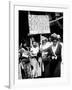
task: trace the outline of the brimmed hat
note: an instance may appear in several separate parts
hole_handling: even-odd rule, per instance
[[[51,41],[56,40],[58,41],[60,39],[60,35],[55,34],[57,33],[52,33],[54,34],[51,34]]]

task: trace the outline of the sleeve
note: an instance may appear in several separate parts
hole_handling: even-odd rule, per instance
[[[22,79],[21,72],[21,62],[18,66],[18,78],[21,79]]]
[[[63,43],[62,46],[61,51],[62,63],[64,63],[63,58]]]

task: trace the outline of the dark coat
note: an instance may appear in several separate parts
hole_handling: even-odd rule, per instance
[[[57,49],[56,49],[55,53],[57,57],[58,62],[59,61],[62,61],[61,55],[61,51],[62,47],[61,44],[58,43]],[[48,51],[48,55],[46,55],[50,58],[49,59],[53,60],[52,59],[51,57],[54,56],[53,49],[52,51],[52,46],[50,46],[47,51]]]
[[[58,45],[55,53],[57,57],[57,60],[54,59],[52,60],[52,56],[54,56],[54,54],[52,50],[52,46],[49,47],[47,50],[48,54],[47,56],[48,56],[47,61],[44,62],[44,68],[45,68],[45,71],[44,71],[44,77],[60,77],[60,72],[61,72],[61,61],[62,61],[62,58],[61,58],[61,48],[63,47],[58,43]],[[47,62],[48,61],[48,62]]]

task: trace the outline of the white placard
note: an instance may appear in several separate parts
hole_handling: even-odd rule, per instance
[[[49,16],[47,15],[30,15],[29,13],[28,17],[29,23],[29,30],[30,32],[28,33],[33,34],[39,34],[50,33],[49,20]]]

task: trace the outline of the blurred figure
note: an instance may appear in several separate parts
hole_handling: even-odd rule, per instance
[[[47,53],[49,52],[46,51],[51,44],[52,46],[52,43],[46,39],[44,40],[43,40],[41,45],[40,46],[40,50],[42,53],[42,57],[43,59],[47,57]]]
[[[60,35],[57,35],[58,39],[58,43],[61,44],[62,48],[61,53],[62,60],[61,65],[61,75],[65,74],[64,73],[64,67],[63,63],[64,65],[63,56],[63,50],[64,46],[63,48],[63,43],[61,39]]]
[[[21,54],[20,57],[22,58],[26,58],[24,59],[28,58],[29,54],[29,49],[25,40],[23,43],[22,42],[20,46],[19,53]]]
[[[60,77],[61,73],[61,63],[62,59],[61,55],[62,47],[60,43],[58,43],[58,39],[57,34],[53,33],[55,34],[52,34],[51,36],[53,43],[48,49],[47,52],[48,50],[48,54],[49,66],[49,70],[47,67],[48,73],[46,70],[46,75],[52,77]]]
[[[40,51],[37,56],[38,60],[38,65],[39,63],[38,68],[38,77],[42,77],[42,72],[44,72],[44,65],[42,61],[42,53]]]
[[[29,77],[28,72],[29,74],[28,66],[30,69],[29,58],[29,47],[28,49],[27,44],[25,40],[23,43],[21,43],[19,51],[19,73],[21,73],[21,75],[19,74],[22,78],[22,79],[27,78]]]
[[[32,74],[32,78],[35,78],[41,76],[41,68],[39,64],[42,60],[38,55],[39,55],[39,46],[37,42],[33,41],[32,46],[30,52],[31,56],[30,61],[32,69],[32,73],[30,74]]]
[[[30,63],[25,63],[25,60],[23,58],[18,67],[19,70],[18,71],[19,74],[18,75],[19,80],[20,79],[24,79],[32,77],[31,76],[31,67]]]
[[[35,41],[33,41],[32,44],[31,50],[30,51],[33,56],[37,56],[37,55],[39,51],[39,46],[37,42]]]
[[[30,58],[31,70],[31,78],[39,77],[38,76],[38,71],[37,73],[39,65],[37,61],[36,57],[32,57]]]
[[[50,40],[46,39],[44,39],[43,41],[42,39],[42,44],[40,46],[40,50],[42,54],[42,77],[46,77],[44,75],[45,71],[44,71],[47,67],[49,62],[48,62],[47,58],[48,59],[47,57],[48,53],[47,49],[52,45],[52,42]]]

